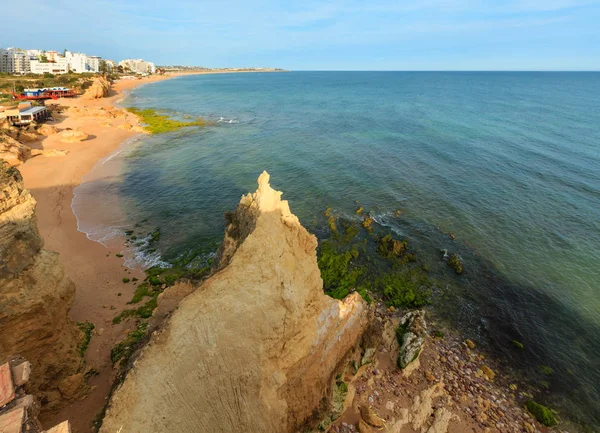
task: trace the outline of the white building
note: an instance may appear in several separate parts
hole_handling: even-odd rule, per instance
[[[112,60],[105,60],[106,70],[107,72],[111,72],[116,71],[117,67],[117,63]]]
[[[31,58],[39,58],[42,54],[42,50],[32,49],[28,49],[30,50],[26,50],[27,55]]]
[[[63,58],[64,60],[64,56],[60,53],[56,51],[48,51],[44,53],[42,52],[38,58],[44,55],[45,55],[46,58],[48,62],[57,62],[57,60]]]
[[[25,74],[30,72],[30,63],[28,54],[22,50],[14,48],[9,48],[7,49],[0,49],[0,72],[4,72],[14,74]]]
[[[87,65],[88,69],[87,72],[91,72],[96,73],[100,72],[100,65],[102,60],[101,57],[95,56],[89,56],[87,59]]]
[[[38,59],[34,59],[30,60],[31,73],[38,74],[50,73],[53,74],[64,74],[69,72],[70,68],[66,58],[62,57],[55,57],[55,62],[47,62],[43,63]]]
[[[81,73],[88,72],[87,57],[84,53],[73,53],[69,51],[65,51],[65,57],[70,68],[73,72],[77,73]]]
[[[119,62],[119,66],[123,67],[124,69],[128,69],[135,73],[140,74],[154,74],[156,70],[154,63],[145,61],[141,59],[127,59]]]

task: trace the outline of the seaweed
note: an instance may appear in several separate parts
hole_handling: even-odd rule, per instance
[[[527,403],[527,408],[532,415],[534,415],[538,422],[546,426],[551,427],[557,425],[556,419],[554,415],[550,409],[530,399]]]
[[[141,118],[141,121],[145,124],[143,129],[152,134],[158,134],[170,132],[187,127],[205,127],[213,124],[213,123],[201,118],[199,118],[193,121],[182,122],[174,119],[165,114],[160,114],[156,109],[141,109],[132,107],[127,109],[130,112]]]

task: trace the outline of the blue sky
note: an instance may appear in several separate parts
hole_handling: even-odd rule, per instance
[[[147,59],[160,64],[182,64],[215,67],[270,66],[298,70],[600,70],[600,0],[515,0],[493,1],[457,0],[422,0],[413,2],[384,0],[287,1],[281,0],[225,1],[157,0],[29,0],[25,9],[21,2],[10,1],[2,6],[2,28],[0,32],[0,46],[80,51],[116,60],[133,57]]]

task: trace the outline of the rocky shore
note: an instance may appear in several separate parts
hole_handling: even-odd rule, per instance
[[[228,226],[214,268],[214,274],[197,287],[188,287],[173,313],[160,312],[165,321],[128,363],[130,370],[111,400],[100,431],[155,431],[212,432],[216,431],[339,432],[523,432],[546,431],[524,407],[532,396],[520,390],[494,361],[486,359],[471,340],[463,340],[427,326],[428,316],[424,310],[403,311],[374,301],[368,307],[355,291],[340,302],[324,296],[316,260],[315,239],[304,230],[278,193],[270,188],[267,174],[260,176],[258,192],[243,197],[235,213],[228,215]]]
[[[339,301],[324,294],[322,276],[317,263],[317,239],[304,229],[280,193],[270,187],[268,174],[260,175],[257,192],[243,196],[235,212],[227,214],[227,229],[210,276],[201,283],[182,281],[168,284],[154,276],[124,268],[121,252],[90,241],[78,228],[70,207],[73,189],[100,158],[109,154],[125,139],[143,131],[134,115],[112,106],[129,83],[115,90],[98,82],[88,98],[53,107],[55,122],[26,131],[5,129],[3,154],[23,171],[26,185],[37,199],[38,232],[34,211],[35,201],[15,168],[3,163],[0,179],[5,199],[0,205],[0,277],[3,285],[0,291],[0,354],[22,355],[32,362],[35,378],[28,385],[42,403],[42,422],[50,426],[70,418],[74,432],[100,431],[263,432],[336,432],[521,432],[550,431],[536,420],[530,394],[472,342],[439,328],[426,310],[388,307],[375,296],[370,305],[354,289]],[[151,297],[140,314],[116,321],[137,295]],[[103,411],[119,368],[124,370],[123,380],[112,394],[105,417]],[[158,279],[146,293],[129,281]],[[73,322],[90,322],[87,339]],[[406,250],[406,244],[390,244],[390,254]],[[31,145],[18,142],[24,132],[32,137]],[[49,248],[61,255],[42,249],[42,237]]]

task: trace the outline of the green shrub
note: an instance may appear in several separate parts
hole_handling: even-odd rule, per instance
[[[130,281],[130,279],[126,277],[125,277],[122,279],[123,283],[129,283]]]
[[[554,415],[550,409],[533,401],[532,399],[527,402],[527,408],[532,415],[537,419],[537,421],[546,426],[551,427],[557,425],[557,422]]]
[[[96,328],[94,324],[88,321],[84,322],[78,322],[77,325],[79,329],[84,333],[82,339],[78,345],[78,351],[81,356],[83,356],[88,346],[91,339],[93,329]]]
[[[146,302],[143,306],[139,307],[136,311],[136,315],[139,317],[143,318],[147,318],[151,317],[154,310],[157,306],[157,300],[158,294],[154,294],[156,295],[150,300]]]
[[[162,282],[160,278],[155,276],[150,276],[148,279],[148,281],[151,285],[155,286],[159,286],[163,283]]]
[[[548,366],[542,365],[539,366],[539,371],[543,374],[547,376],[550,376],[554,374],[554,372],[552,368]]]
[[[121,258],[124,257],[123,254],[117,253],[116,256],[117,257]]]
[[[114,366],[117,362],[125,365],[131,356],[138,348],[145,337],[147,333],[147,322],[142,322],[137,325],[136,329],[128,333],[124,340],[114,346],[111,351],[111,360]]]
[[[134,304],[140,302],[145,296],[149,297],[153,296],[153,292],[148,288],[148,284],[144,282],[139,285],[136,289],[131,301],[128,302],[128,304]]]
[[[132,317],[147,318],[151,317],[154,310],[157,306],[157,298],[159,293],[154,293],[151,299],[141,306],[136,309],[127,309],[123,311],[113,318],[112,323],[117,324],[121,323],[123,319],[128,319]]]

